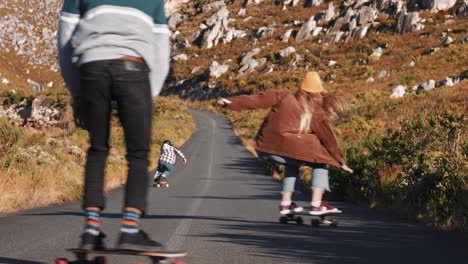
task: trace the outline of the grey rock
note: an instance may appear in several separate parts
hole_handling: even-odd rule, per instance
[[[324,44],[331,45],[338,43],[341,39],[344,33],[345,32],[340,31],[338,32],[328,33],[324,38],[322,41]]]
[[[309,18],[309,20],[304,23],[296,35],[295,40],[299,42],[301,42],[305,41],[309,38],[312,31],[313,30],[316,28],[316,21],[315,21],[313,16]]]
[[[315,37],[319,35],[321,31],[322,32],[323,31],[323,27],[316,27],[312,32],[312,36]]]
[[[347,25],[355,15],[355,11],[351,8],[348,8],[346,12],[345,11],[345,15],[336,19],[333,25],[329,31],[329,33],[333,33],[338,32],[342,30],[344,30],[345,25]]]
[[[367,6],[363,6],[358,12],[357,25],[361,25],[373,22],[377,17],[378,11],[378,10]]]
[[[434,11],[447,10],[451,8],[456,4],[457,0],[412,0],[409,5],[410,9],[415,9],[430,10]]]
[[[454,41],[454,39],[450,37],[447,37],[442,43],[441,45],[443,46],[447,46],[453,43]]]
[[[372,77],[370,77],[365,81],[368,83],[374,82],[376,80]]]
[[[468,35],[465,35],[463,38],[462,43],[468,42]]]
[[[32,80],[28,79],[27,82],[28,86],[29,84],[33,90],[36,91],[41,92],[39,91],[44,91],[44,90],[43,86]]]
[[[169,18],[168,23],[168,24],[171,29],[175,29],[184,19],[182,15],[180,13],[176,12]]]
[[[227,5],[223,2],[225,1],[214,1],[216,2],[212,2],[203,6],[202,8],[202,12],[204,13],[210,11],[212,9],[220,8],[225,6]]]
[[[260,48],[256,48],[248,52],[243,54],[240,59],[240,65],[244,65],[245,64],[250,60],[256,55],[261,52],[261,50]]]
[[[280,37],[282,38],[280,38],[282,42],[288,42],[288,41],[291,36],[293,32],[293,29],[289,29]]]
[[[403,97],[406,93],[406,89],[407,87],[402,85],[398,85],[397,87],[393,89],[392,94],[391,93],[390,98],[399,98]]]
[[[421,23],[420,25],[420,20],[419,13],[417,12],[412,12],[408,13],[404,7],[403,10],[399,13],[397,21],[397,25],[395,29],[395,33],[400,33],[400,34],[417,31],[425,27]]]
[[[466,0],[457,8],[457,9],[456,13],[459,18],[464,18],[464,19],[468,18],[468,1]]]
[[[435,82],[434,80],[430,80],[422,84],[417,86],[413,87],[413,90],[419,91],[422,90],[428,91],[434,89],[435,87]],[[414,88],[416,87],[416,89]]]
[[[379,47],[377,48],[372,50],[372,54],[371,52],[370,57],[374,56],[377,57],[381,57],[383,55],[383,51],[381,47]]]
[[[261,38],[265,37],[270,36],[274,33],[274,28],[271,26],[267,26],[269,27],[262,27],[254,31],[252,34],[254,37]]]
[[[217,62],[218,61],[213,61],[210,65],[208,70],[209,74],[210,77],[217,78],[219,77],[228,71],[229,67],[229,65],[222,65]]]
[[[281,50],[279,53],[280,57],[283,59],[296,52],[296,49],[293,47],[290,46],[286,48]]]
[[[298,64],[304,59],[298,54],[296,54],[295,58],[292,60],[291,61],[288,66],[288,71],[291,72],[296,70],[298,66]]]
[[[172,58],[174,62],[175,61],[184,61],[188,60],[188,55],[186,54],[179,54],[177,55]]]
[[[333,6],[333,2],[329,2],[327,9],[326,9],[322,20],[320,21],[327,22],[328,22],[335,18],[336,14],[335,11],[335,7]]]
[[[379,80],[380,78],[384,78],[389,76],[388,72],[385,70],[381,71],[378,75]]]
[[[307,0],[307,1],[304,6],[307,8],[309,8],[317,6],[323,3],[323,0]]]

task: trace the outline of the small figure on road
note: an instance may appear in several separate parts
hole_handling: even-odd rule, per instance
[[[187,161],[183,153],[177,148],[173,147],[170,140],[164,140],[161,146],[160,154],[159,158],[158,165],[153,178],[155,187],[169,187],[169,183],[167,181],[167,177],[172,173],[173,167],[176,161],[176,154],[182,158],[182,162],[186,165]]]
[[[158,95],[169,70],[170,32],[164,10],[164,0],[144,0],[120,1],[111,0],[64,0],[58,27],[58,45],[60,66],[63,78],[73,98],[75,124],[86,127],[90,137],[90,147],[87,152],[83,206],[86,218],[85,228],[81,236],[80,249],[99,249],[104,247],[103,242],[104,235],[100,227],[100,216],[105,207],[104,190],[104,170],[109,151],[109,136],[112,101],[115,101],[121,123],[124,129],[127,152],[128,172],[120,233],[116,246],[120,249],[151,251],[155,251],[161,248],[161,244],[150,239],[148,235],[139,228],[141,217],[145,214],[147,203],[147,175],[149,163],[148,156],[150,149],[152,113],[152,99]]]
[[[308,213],[312,215],[322,215],[332,213],[341,213],[341,211],[325,202],[323,198],[324,191],[330,191],[327,164],[335,166],[351,173],[354,172],[346,164],[342,151],[337,141],[330,123],[330,116],[344,110],[344,106],[339,100],[324,89],[318,73],[314,72],[308,72],[297,91],[281,90],[267,90],[257,95],[241,95],[228,98],[220,98],[217,102],[220,106],[236,111],[262,108],[271,110],[265,119],[256,137],[256,149],[260,158],[280,164],[285,165],[280,211],[281,215],[302,212],[303,208],[292,202],[292,196],[299,173],[300,166],[308,166],[312,168],[311,190],[312,188],[311,202]]]

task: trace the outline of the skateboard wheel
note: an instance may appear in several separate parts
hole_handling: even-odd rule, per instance
[[[301,225],[302,223],[303,225],[303,221],[302,217],[297,217],[295,220],[297,224]]]
[[[60,259],[56,259],[54,263],[55,264],[67,264],[69,263],[67,259],[63,258],[58,258]]]
[[[94,260],[96,264],[107,264],[107,260],[105,256],[96,256]]]
[[[279,222],[283,224],[287,224],[288,222],[288,218],[286,216],[282,216],[279,218]]]
[[[320,225],[320,221],[317,219],[312,219],[311,221],[311,225],[315,227],[321,226]]]
[[[335,221],[332,221],[329,225],[332,227],[337,227],[338,225],[339,224]]]

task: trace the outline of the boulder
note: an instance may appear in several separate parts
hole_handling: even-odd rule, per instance
[[[309,8],[321,5],[323,2],[323,0],[307,0],[304,6],[307,8]]]
[[[213,78],[217,78],[228,71],[229,67],[229,65],[222,65],[217,62],[218,61],[213,61],[210,65],[208,71],[209,76]]]
[[[456,4],[457,0],[412,0],[409,5],[410,9],[415,10],[430,10],[434,12],[440,11],[443,10],[447,10],[451,8]]]
[[[314,30],[316,27],[316,21],[315,21],[313,16],[309,18],[309,20],[304,23],[296,35],[295,40],[299,42],[302,42],[308,40],[313,29]]]
[[[454,42],[454,39],[450,37],[446,37],[448,38],[444,39],[441,45],[444,46],[448,46]]]
[[[290,46],[286,48],[281,50],[279,53],[281,59],[283,59],[296,52],[296,49],[293,47]]]
[[[465,0],[457,9],[456,13],[459,18],[463,18],[464,19],[468,18],[468,0]]]
[[[282,38],[280,38],[282,42],[288,42],[288,41],[291,36],[293,32],[293,29],[289,29],[280,37]]]
[[[399,13],[395,30],[395,33],[400,33],[400,34],[417,31],[422,29],[424,27],[420,22],[419,12],[412,12],[408,13],[405,7],[403,10]]]
[[[390,98],[399,98],[403,97],[406,93],[406,89],[407,87],[400,85],[397,86],[397,87],[393,89],[392,94],[391,93]]]

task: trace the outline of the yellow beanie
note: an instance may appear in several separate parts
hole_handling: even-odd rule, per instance
[[[324,91],[320,77],[317,72],[310,71],[312,72],[307,72],[305,77],[302,82],[300,86],[300,89],[307,92],[312,93],[319,93]]]

